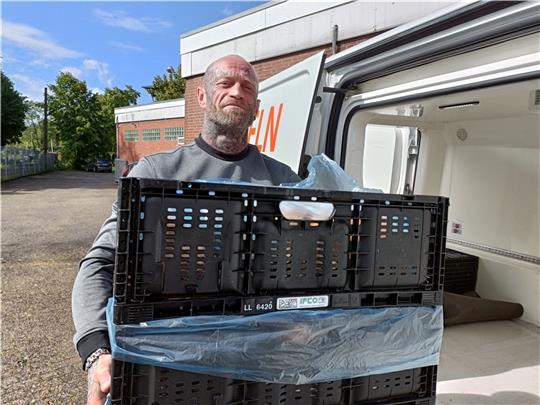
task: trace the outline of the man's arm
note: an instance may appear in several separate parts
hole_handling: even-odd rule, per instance
[[[117,216],[117,203],[115,202],[112,207],[111,215],[103,224],[90,250],[80,263],[72,294],[72,313],[76,331],[74,341],[84,366],[85,362],[89,355],[100,348],[110,349],[106,318],[106,305],[113,292],[113,276],[116,248]],[[127,176],[154,178],[154,171],[147,159],[142,159]]]
[[[106,319],[106,303],[113,293],[113,277],[116,248],[117,222],[117,202],[112,205],[112,213],[102,226],[90,250],[80,263],[72,294],[72,313],[76,331],[74,341],[82,361],[84,369],[88,358],[89,367],[88,372],[88,390],[87,405],[103,405],[111,387],[112,358],[110,354],[110,344]],[[128,176],[153,178],[153,170],[144,158]],[[109,349],[107,351],[97,349]]]
[[[113,205],[111,215],[103,224],[90,250],[80,263],[72,294],[72,306],[73,316],[76,332],[74,340],[83,364],[89,355],[99,348],[110,348],[105,312],[108,298],[112,296],[113,276],[116,242],[117,206],[115,201]]]
[[[88,358],[93,359],[93,363],[88,370],[88,388],[87,405],[103,405],[108,392],[110,392],[112,359],[110,354],[102,354],[104,350],[98,351],[96,349],[110,349],[110,345],[106,322],[105,309],[108,298],[112,296],[113,276],[116,242],[116,228],[117,206],[114,202],[111,215],[102,226],[89,252],[80,263],[79,269],[72,293],[72,309],[76,332],[74,339],[84,369]]]

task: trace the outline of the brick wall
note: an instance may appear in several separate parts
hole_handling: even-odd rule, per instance
[[[252,63],[259,77],[260,81],[262,81],[323,50],[327,56],[331,55],[331,44],[323,46],[264,60]],[[202,79],[202,75],[186,78],[185,105],[185,115],[187,119],[185,130],[186,144],[198,135],[201,129],[203,118],[203,111],[199,106],[197,100],[197,87],[201,85]],[[338,52],[342,51],[370,38],[378,34],[376,33],[350,39],[338,42],[337,47]]]
[[[178,118],[176,119],[170,119],[124,123],[117,124],[117,142],[118,158],[128,161],[129,163],[137,161],[142,157],[162,151],[174,150],[178,145],[176,140],[170,141],[165,139],[165,128],[178,127],[184,127],[184,118]],[[160,129],[160,141],[143,141],[143,137],[142,133],[143,129]],[[138,130],[138,142],[124,141],[124,132],[127,130]]]

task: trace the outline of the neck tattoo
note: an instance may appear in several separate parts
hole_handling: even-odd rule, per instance
[[[247,129],[242,129],[224,126],[212,121],[205,119],[203,123],[201,136],[205,142],[215,149],[223,153],[232,155],[240,153],[244,151],[247,145]]]

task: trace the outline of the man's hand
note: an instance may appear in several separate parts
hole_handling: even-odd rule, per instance
[[[105,402],[107,394],[110,392],[111,386],[112,360],[112,356],[109,354],[102,354],[98,359],[90,368],[88,371],[88,386],[87,405],[103,405]]]

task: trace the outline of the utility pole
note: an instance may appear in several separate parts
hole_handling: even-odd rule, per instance
[[[45,87],[44,90],[44,110],[43,131],[43,150],[45,154],[47,154],[48,148],[48,110],[47,87]]]

